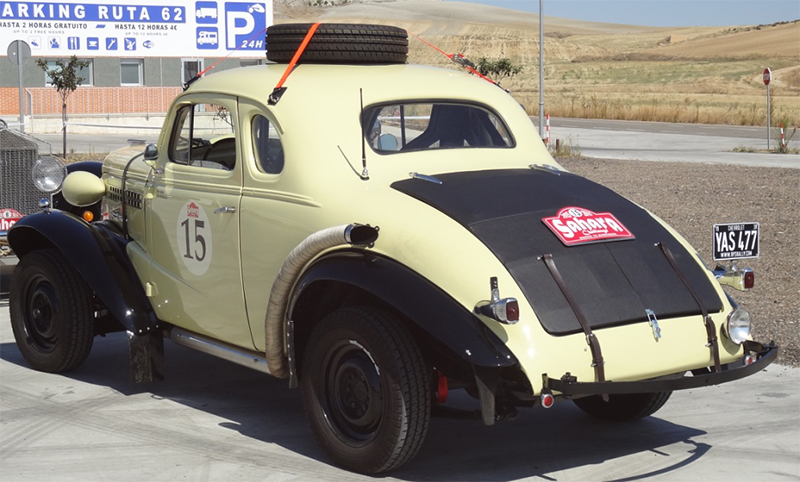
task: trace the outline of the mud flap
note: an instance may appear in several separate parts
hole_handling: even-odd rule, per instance
[[[160,332],[138,335],[128,332],[130,355],[131,382],[136,383],[141,383],[164,380],[164,350],[163,337]]]
[[[475,379],[478,391],[481,410],[480,411],[481,420],[485,426],[489,426],[494,425],[496,420],[496,415],[495,392],[497,387],[496,378],[486,373],[482,374],[478,367],[474,367]]]

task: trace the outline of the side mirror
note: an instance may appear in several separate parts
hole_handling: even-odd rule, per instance
[[[144,159],[147,163],[149,165],[153,166],[158,158],[158,150],[156,145],[151,143],[146,146],[144,152]]]

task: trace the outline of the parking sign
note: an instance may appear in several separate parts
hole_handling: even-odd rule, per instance
[[[178,53],[185,57],[201,57],[264,58],[266,27],[273,23],[273,1],[190,0],[181,2],[142,0],[57,0],[53,2],[33,2],[25,1],[0,2],[0,45],[8,45],[15,40],[25,40],[31,47],[33,56],[64,57],[73,55],[91,57],[171,57]]]
[[[264,40],[267,23],[267,6],[263,3],[225,2],[226,48],[228,50],[256,50],[263,51],[265,44]],[[269,15],[270,21],[272,16],[270,10]]]

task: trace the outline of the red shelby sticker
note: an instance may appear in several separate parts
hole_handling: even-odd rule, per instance
[[[571,206],[560,209],[556,216],[541,219],[558,237],[564,244],[568,246],[616,240],[633,239],[634,235],[611,213],[596,213],[590,210],[578,207]]]

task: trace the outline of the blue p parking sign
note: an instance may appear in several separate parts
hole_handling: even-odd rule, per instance
[[[267,10],[264,2],[251,2],[247,3],[237,2],[226,2],[224,6],[226,31],[226,50],[253,50],[260,51],[265,48],[264,36],[267,23]]]

